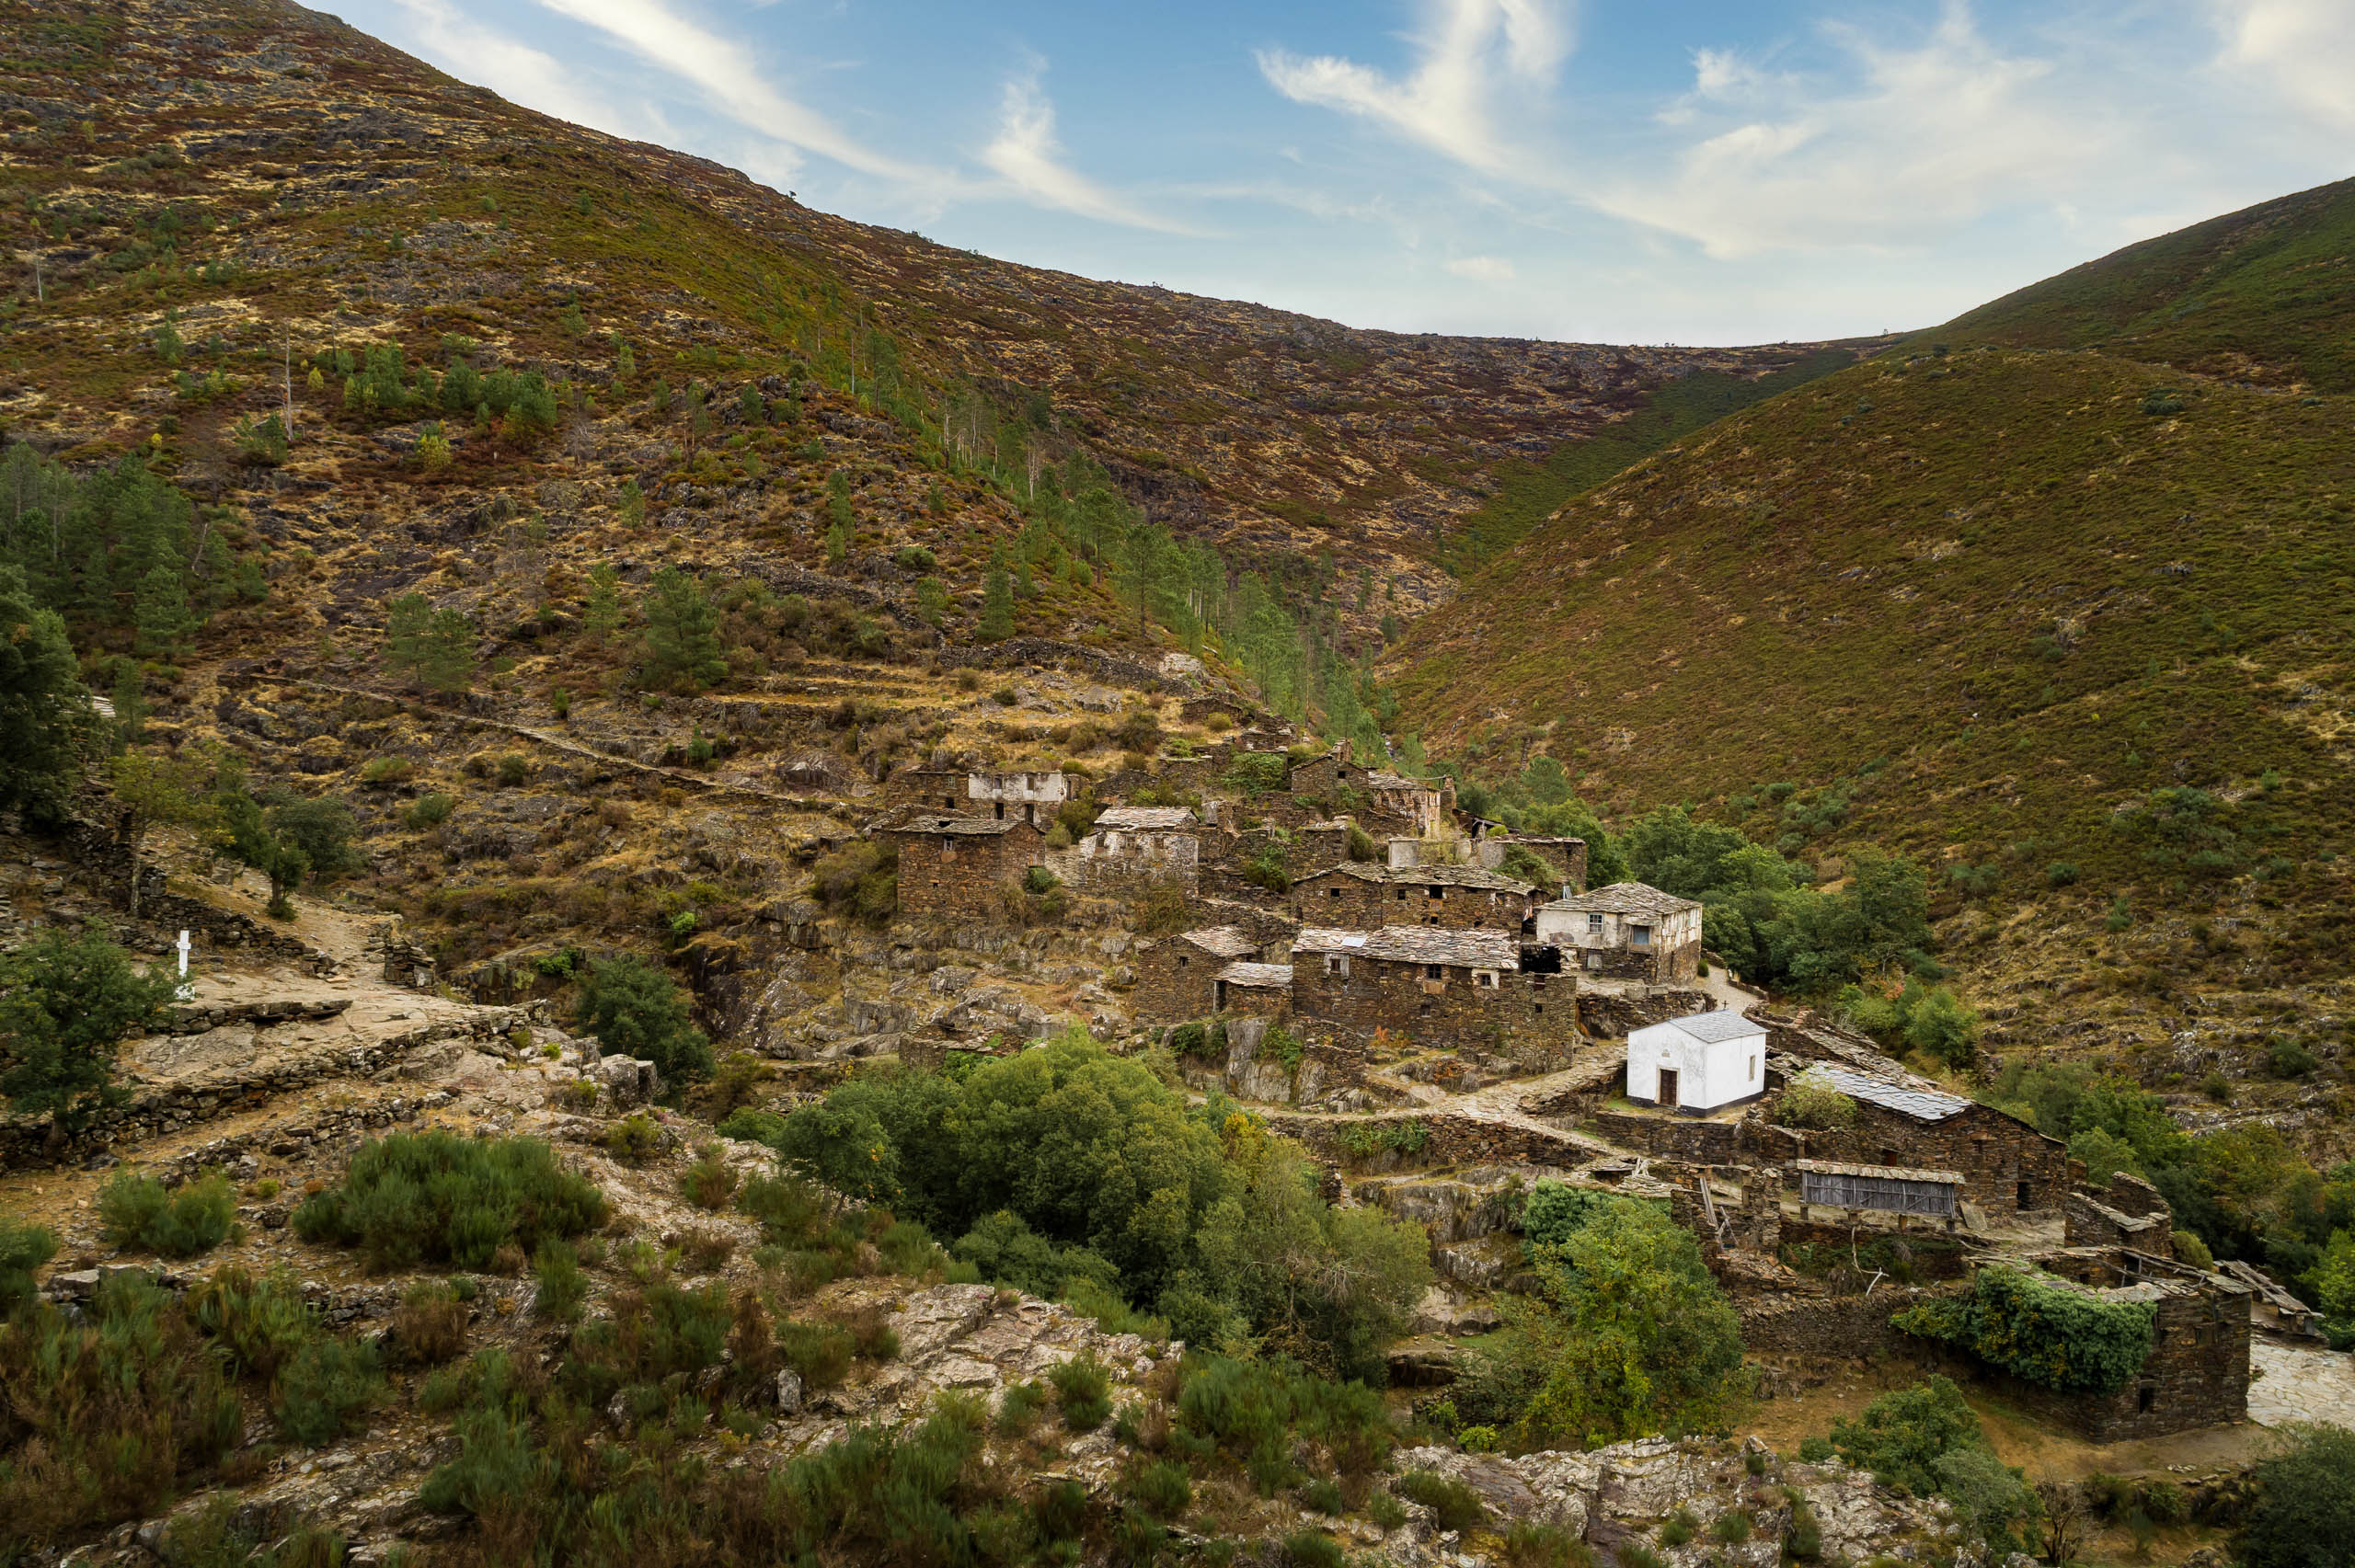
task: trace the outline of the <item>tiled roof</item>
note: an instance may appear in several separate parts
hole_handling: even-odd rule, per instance
[[[1293,953],[1341,953],[1390,961],[1518,971],[1519,947],[1517,937],[1503,933],[1480,930],[1444,930],[1434,926],[1393,926],[1373,933],[1305,927],[1292,939]]]
[[[1546,909],[1588,912],[1666,915],[1702,909],[1698,901],[1683,898],[1639,882],[1623,882],[1551,901]]]
[[[1971,1101],[1934,1090],[1913,1089],[1827,1065],[1820,1065],[1812,1070],[1821,1072],[1833,1086],[1852,1099],[1880,1106],[1924,1122],[1942,1122],[1971,1107]]]
[[[1456,887],[1527,895],[1534,888],[1532,884],[1483,868],[1451,865],[1425,865],[1394,868],[1364,863],[1344,862],[1299,880],[1310,880],[1336,871],[1368,883]]]
[[[1216,979],[1229,984],[1251,988],[1289,988],[1292,974],[1292,966],[1239,961],[1228,965],[1217,973]]]
[[[1234,959],[1256,955],[1262,946],[1235,926],[1218,926],[1182,933],[1179,939],[1214,956]]]
[[[1126,806],[1108,808],[1099,813],[1095,821],[1096,830],[1155,831],[1176,830],[1194,825],[1198,819],[1192,809],[1182,807],[1148,807]]]
[[[1765,1026],[1746,1017],[1733,1008],[1718,1010],[1669,1019],[1640,1031],[1645,1033],[1660,1028],[1674,1028],[1691,1038],[1706,1043],[1717,1043],[1765,1033]]]

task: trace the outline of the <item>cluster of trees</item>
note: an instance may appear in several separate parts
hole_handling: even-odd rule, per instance
[[[34,606],[54,612],[70,623],[126,633],[141,655],[176,657],[212,612],[235,602],[261,601],[268,591],[258,559],[233,549],[234,516],[224,508],[199,508],[132,454],[84,478],[18,442],[0,457],[0,570],[14,568]]]
[[[2125,1079],[2101,1075],[2077,1063],[2032,1064],[2021,1059],[2006,1065],[1988,1098],[2032,1123],[2050,1137],[2066,1139],[2072,1157],[2086,1162],[2089,1178],[2101,1183],[2120,1169],[2150,1180],[2167,1200],[2180,1227],[2176,1248],[2193,1261],[2240,1259],[2259,1264],[2321,1312],[2336,1344],[2355,1347],[2355,1161],[2326,1173],[2316,1171],[2279,1131],[2260,1122],[2241,1123],[2195,1139],[2184,1131],[2160,1096]]]
[[[752,1118],[734,1130],[764,1136],[792,1164],[842,1192],[921,1223],[988,1277],[1076,1300],[1092,1310],[1149,1312],[1166,1331],[1199,1346],[1281,1354],[1332,1375],[1381,1380],[1384,1346],[1400,1332],[1430,1276],[1422,1230],[1365,1208],[1336,1209],[1322,1198],[1317,1167],[1231,1104],[1215,1099],[1199,1107],[1138,1061],[1117,1058],[1077,1033],[958,1075],[917,1070],[859,1079],[778,1121]]]
[[[315,356],[310,376],[315,388],[323,387],[330,377],[340,380],[343,406],[361,415],[409,418],[435,409],[468,418],[486,428],[494,418],[516,433],[545,434],[555,429],[561,408],[558,392],[539,372],[496,369],[484,374],[472,364],[470,343],[446,342],[446,367],[439,376],[429,367],[409,368],[400,344],[385,343],[330,349]]]

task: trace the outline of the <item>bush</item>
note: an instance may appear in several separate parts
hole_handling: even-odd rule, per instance
[[[431,792],[419,797],[403,815],[403,821],[410,830],[421,830],[440,825],[450,818],[454,808],[454,798],[446,793]]]
[[[684,1173],[681,1180],[682,1194],[699,1207],[715,1210],[725,1207],[737,1187],[740,1173],[728,1162],[724,1150],[718,1144],[708,1144],[697,1151],[697,1158]]]
[[[896,849],[859,839],[819,859],[812,867],[817,893],[832,908],[844,910],[864,919],[879,921],[888,919],[897,908]]]
[[[391,1320],[386,1344],[403,1360],[418,1365],[439,1365],[454,1357],[464,1346],[469,1310],[446,1280],[419,1280],[408,1288]]]
[[[1465,1532],[1486,1524],[1487,1513],[1478,1493],[1463,1482],[1429,1471],[1410,1471],[1394,1479],[1390,1488],[1400,1496],[1431,1510],[1440,1530]]]
[[[1683,1546],[1693,1540],[1698,1529],[1698,1520],[1689,1508],[1680,1506],[1659,1527],[1658,1537],[1660,1544],[1671,1549]]]
[[[1874,1400],[1856,1421],[1835,1420],[1827,1447],[1852,1466],[1869,1471],[1878,1482],[1901,1492],[1926,1497],[1940,1491],[1936,1464],[1945,1456],[1965,1449],[1987,1450],[1988,1445],[1980,1422],[1952,1381],[1935,1375],[1914,1388],[1890,1392]],[[1801,1456],[1824,1453],[1811,1441]]]
[[[1192,1365],[1179,1391],[1177,1420],[1169,1441],[1181,1453],[1200,1461],[1221,1457],[1246,1474],[1262,1495],[1270,1496],[1293,1478],[1295,1445],[1303,1440],[1323,1446],[1345,1479],[1369,1477],[1387,1460],[1394,1436],[1379,1395],[1359,1383],[1336,1383],[1306,1372],[1300,1365],[1279,1358],[1248,1361],[1213,1356]]]
[[[643,1113],[634,1112],[608,1127],[603,1140],[607,1153],[619,1162],[635,1167],[642,1166],[661,1154],[669,1143],[669,1137],[661,1125]]]
[[[5,1317],[36,1294],[33,1271],[55,1254],[57,1242],[51,1231],[0,1213],[0,1317]]]
[[[1063,1425],[1076,1435],[1095,1430],[1110,1415],[1109,1370],[1091,1354],[1062,1362],[1049,1370],[1048,1379],[1055,1391]]]
[[[224,1369],[180,1304],[144,1276],[124,1272],[107,1278],[86,1315],[73,1316],[40,1301],[21,1311],[0,1335],[0,1388],[17,1430],[0,1471],[0,1554],[13,1560],[29,1547],[47,1551],[69,1530],[146,1516],[173,1494],[181,1476],[215,1462],[235,1448],[243,1435],[240,1404]]]
[[[687,1004],[665,970],[633,956],[620,956],[598,964],[582,983],[578,1016],[582,1028],[596,1037],[606,1053],[651,1061],[665,1080],[676,1083],[708,1076],[714,1062],[707,1038],[693,1024]]]
[[[308,1447],[320,1447],[354,1429],[359,1416],[381,1400],[386,1391],[375,1350],[362,1342],[321,1334],[304,1345],[279,1373],[273,1413],[281,1432],[292,1440]]]
[[[1507,1531],[1501,1562],[1508,1568],[1590,1568],[1593,1559],[1585,1543],[1561,1527],[1516,1520]]]
[[[2009,1267],[1983,1266],[1977,1272],[1970,1297],[1929,1300],[1893,1316],[1892,1323],[1907,1332],[1962,1345],[2005,1371],[2060,1391],[2111,1394],[2127,1385],[2152,1348],[2155,1307],[2152,1302],[2100,1301],[2048,1277]]]
[[[416,1135],[399,1134],[362,1145],[342,1183],[313,1196],[294,1211],[292,1224],[304,1240],[361,1248],[372,1267],[391,1270],[431,1262],[480,1270],[504,1244],[530,1251],[543,1239],[578,1234],[603,1221],[606,1207],[595,1185],[558,1166],[546,1144],[532,1139],[463,1139],[437,1131]]]
[[[2272,1040],[2268,1047],[2266,1063],[2269,1074],[2280,1079],[2293,1079],[2312,1075],[2320,1065],[2316,1057],[2301,1043],[2281,1036]]]
[[[1166,1519],[1178,1516],[1191,1505],[1193,1494],[1190,1480],[1184,1466],[1167,1461],[1157,1461],[1142,1469],[1132,1484],[1131,1493],[1137,1504],[1155,1516]],[[1011,1402],[1013,1390],[1009,1389],[1005,1399]]]
[[[191,1289],[187,1304],[197,1324],[223,1352],[233,1373],[271,1380],[298,1350],[321,1332],[316,1316],[302,1295],[299,1281],[291,1270],[281,1268],[257,1278],[240,1265],[227,1265]]]
[[[1302,1529],[1286,1536],[1282,1544],[1288,1568],[1345,1568],[1348,1557],[1342,1547],[1328,1536],[1315,1529]]]
[[[98,1199],[102,1232],[109,1242],[119,1247],[138,1247],[171,1257],[188,1257],[205,1252],[227,1239],[235,1226],[236,1196],[225,1176],[213,1172],[171,1192],[155,1178],[125,1170],[117,1173],[100,1191]]]
[[[1857,1112],[1854,1100],[1839,1090],[1826,1074],[1817,1070],[1804,1071],[1789,1083],[1775,1103],[1772,1119],[1779,1126],[1832,1131],[1853,1126]]]
[[[2189,1231],[2177,1230],[2171,1233],[2171,1251],[2175,1258],[2196,1268],[2209,1270],[2213,1269],[2215,1261],[2210,1249],[2200,1238]]]
[[[2256,1466],[2257,1496],[2234,1543],[2235,1560],[2246,1568],[2347,1568],[2355,1563],[2355,1433],[2331,1426],[2311,1425],[2295,1428],[2290,1448]]]
[[[551,1237],[542,1240],[533,1256],[535,1288],[533,1309],[535,1315],[559,1322],[569,1322],[577,1317],[587,1292],[587,1280],[575,1250],[568,1243]]]

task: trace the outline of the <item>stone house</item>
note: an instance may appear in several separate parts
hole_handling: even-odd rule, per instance
[[[1214,979],[1214,1010],[1278,1019],[1290,1011],[1292,966],[1237,960],[1219,970]]]
[[[1762,1097],[1765,1091],[1766,1027],[1729,1008],[1678,1017],[1629,1031],[1626,1050],[1626,1093],[1633,1102],[1700,1115]]]
[[[1486,835],[1472,841],[1471,851],[1475,864],[1491,871],[1499,871],[1516,848],[1549,866],[1554,874],[1548,880],[1565,898],[1585,889],[1588,847],[1583,839],[1509,833]]]
[[[898,908],[902,915],[991,919],[999,912],[1001,886],[1045,862],[1044,836],[1025,819],[924,814],[905,816],[874,830],[894,841],[898,852]]]
[[[1073,796],[1068,776],[1059,771],[1024,772],[995,772],[973,771],[967,775],[967,795],[971,810],[1000,819],[1017,816],[1040,829],[1051,824],[1059,807]]]
[[[2066,1146],[2003,1111],[1937,1090],[1913,1087],[1833,1066],[1819,1064],[1812,1068],[1856,1104],[1856,1119],[1850,1127],[1799,1133],[1807,1157],[1890,1166],[1961,1172],[1966,1198],[1989,1214],[2060,1210],[2070,1185]]]
[[[1361,1044],[1380,1029],[1425,1049],[1473,1049],[1508,1055],[1531,1066],[1565,1060],[1577,1043],[1576,976],[1552,967],[1553,955],[1537,949],[1525,959],[1518,936],[1511,931],[1451,929],[1417,925],[1371,931],[1303,927],[1292,943],[1293,1015],[1330,1026]]]
[[[1541,906],[1534,914],[1534,934],[1539,942],[1557,946],[1588,975],[1661,985],[1686,984],[1697,979],[1702,947],[1702,905],[1640,883],[1626,882],[1560,898]]]
[[[2063,1197],[2064,1238],[2067,1247],[2121,1247],[2158,1257],[2173,1257],[2172,1210],[2154,1185],[2142,1178],[2122,1171],[2114,1173],[2107,1188],[2098,1191],[2074,1185]]]
[[[1198,889],[1200,852],[1200,822],[1191,809],[1181,807],[1118,807],[1100,811],[1091,831],[1068,849],[1049,852],[1048,864],[1063,880],[1075,887],[1117,893],[1152,882],[1173,882],[1190,894]]]
[[[883,781],[882,795],[886,807],[913,807],[952,812],[961,811],[965,806],[968,771],[960,767],[920,762],[893,772]]]
[[[1386,772],[1368,773],[1363,784],[1375,812],[1412,824],[1407,830],[1417,836],[1427,836],[1450,819],[1453,807],[1453,780],[1443,778],[1435,784]]]
[[[2150,1438],[2178,1431],[2246,1420],[2250,1369],[2250,1291],[2232,1279],[2128,1248],[2088,1247],[2039,1253],[2024,1260],[2046,1275],[2104,1302],[2147,1301],[2155,1306],[2152,1347],[2134,1377],[2114,1394],[2062,1393],[2021,1379],[2003,1378],[2007,1392],[2039,1415],[2097,1444]]]
[[[1519,935],[1535,889],[1527,883],[1476,867],[1436,865],[1399,868],[1344,862],[1295,881],[1291,891],[1293,915],[1304,925],[1365,929],[1421,924],[1453,929],[1490,929]]]
[[[1140,943],[1134,965],[1136,978],[1132,994],[1135,1014],[1142,1020],[1171,1024],[1205,1017],[1218,1010],[1217,974],[1233,962],[1259,960],[1265,952],[1263,944],[1232,925],[1205,928]]]

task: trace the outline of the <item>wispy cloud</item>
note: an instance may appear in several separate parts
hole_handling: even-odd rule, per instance
[[[1515,280],[1518,271],[1510,260],[1490,256],[1480,255],[1452,258],[1445,263],[1445,269],[1455,276],[1484,283],[1502,283]]]
[[[1040,88],[1040,76],[1044,65],[1035,62],[1028,71],[1005,83],[996,133],[978,154],[980,160],[1015,191],[1034,203],[1109,223],[1173,234],[1193,233],[1187,225],[1148,211],[1094,182],[1071,166],[1056,136],[1054,109]]]
[[[1281,50],[1260,51],[1256,59],[1263,75],[1279,92],[1298,102],[1331,109],[1373,121],[1467,166],[1490,173],[1535,173],[1513,140],[1500,133],[1493,116],[1515,96],[1529,100],[1552,85],[1572,42],[1567,17],[1555,0],[1431,0],[1416,68],[1402,79],[1338,55],[1300,56]]]
[[[880,153],[852,137],[821,114],[778,91],[755,68],[743,43],[710,32],[656,0],[538,0],[547,9],[598,29],[643,59],[701,88],[714,109],[760,135],[827,158],[858,171],[912,187],[946,183],[948,177]]]
[[[2315,120],[2334,127],[2355,130],[2355,8],[2343,0],[2211,0],[2226,43],[2221,63],[2231,70],[2255,77]]]
[[[468,80],[488,87],[511,102],[612,134],[642,137],[660,121],[649,121],[586,88],[570,69],[547,53],[499,32],[465,15],[444,0],[395,0],[412,28],[417,44],[431,57],[447,62]]]

